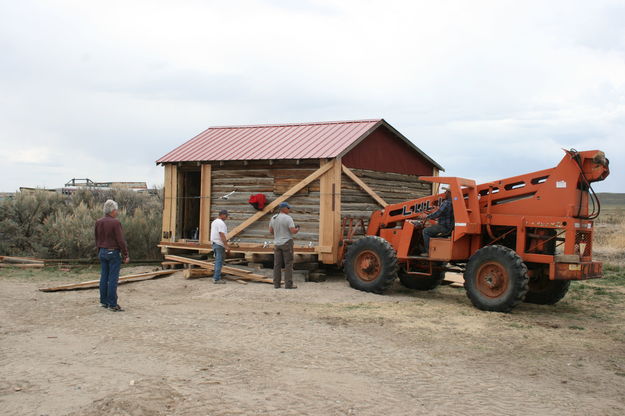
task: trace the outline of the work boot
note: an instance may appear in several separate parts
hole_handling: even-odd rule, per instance
[[[114,312],[120,312],[125,310],[119,305],[114,305],[116,306],[109,306],[109,310],[113,311]]]
[[[285,289],[296,289],[297,287],[297,285],[291,284],[293,285],[285,286]]]
[[[214,284],[225,284],[226,282],[225,280],[221,279],[217,280],[214,280]]]

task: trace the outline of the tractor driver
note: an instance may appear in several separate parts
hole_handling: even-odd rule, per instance
[[[438,218],[438,224],[437,224],[423,228],[424,252],[419,255],[423,256],[429,256],[429,243],[431,237],[444,236],[450,234],[454,226],[454,215],[450,189],[446,188],[443,188],[445,192],[445,198],[439,207],[438,210],[426,216],[425,220]]]

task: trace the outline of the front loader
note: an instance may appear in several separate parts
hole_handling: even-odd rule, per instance
[[[442,200],[443,194],[430,196],[388,206],[371,215],[365,236],[349,244],[345,253],[344,270],[351,287],[364,291],[383,293],[397,277],[408,288],[430,290],[439,285],[447,271],[464,272],[464,287],[471,302],[481,310],[507,312],[523,301],[540,304],[554,304],[564,297],[571,281],[602,277],[602,263],[592,260],[593,222],[600,212],[599,202],[590,184],[605,179],[609,173],[609,163],[603,152],[569,150],[557,167],[478,185],[473,180],[455,177],[420,177],[420,180],[447,185],[450,189],[455,222],[451,234],[432,238],[427,256],[420,256],[423,245],[422,230],[425,225],[424,215],[435,210]]]

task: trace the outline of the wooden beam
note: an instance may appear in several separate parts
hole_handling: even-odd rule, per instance
[[[211,170],[212,168],[210,164],[203,164],[201,167],[201,178],[200,201],[199,235],[199,242],[205,244],[210,244],[210,222],[211,200]]]
[[[171,242],[175,241],[177,216],[178,170],[176,164],[166,164],[164,174],[164,192],[162,236],[163,240],[171,241]]]
[[[330,253],[319,253],[319,260],[325,264],[336,264],[338,257],[338,244],[340,237],[341,209],[341,161],[338,157],[337,159],[322,161],[322,167],[326,166],[330,166],[327,173],[322,176],[320,180],[320,211],[319,234],[319,246],[327,247],[331,247]]]
[[[190,269],[185,269],[183,272],[183,277],[188,279],[191,278],[205,277],[209,277],[213,275],[213,271],[205,268],[188,268]]]
[[[165,270],[159,271],[146,273],[136,274],[120,277],[118,283],[121,284],[126,283],[132,281],[145,280],[150,279],[161,276],[172,274],[176,272],[176,270]],[[45,292],[50,292],[70,290],[81,289],[94,288],[99,287],[99,279],[73,284],[71,284],[48,288],[39,289],[40,291]]]
[[[323,254],[332,253],[332,247],[330,246],[318,246],[315,248],[315,252],[319,254]]]
[[[255,274],[250,271],[242,269],[229,266],[222,266],[222,273],[230,274],[241,277],[242,279],[247,280],[268,283],[273,283],[273,280],[261,275]],[[191,264],[210,270],[214,270],[214,263],[206,261],[192,259],[180,256],[170,255],[166,255],[165,259],[169,260],[178,261],[184,263]]]
[[[169,237],[171,218],[170,212],[171,208],[171,197],[170,178],[171,172],[170,165],[166,164],[162,167],[164,167],[164,176],[163,203],[162,226],[162,230],[161,239],[164,240],[166,239],[169,240]]]
[[[344,165],[342,165],[342,169],[343,173],[351,179],[373,198],[375,201],[383,207],[385,207],[389,204],[382,198],[371,188],[365,183],[352,171]]]
[[[230,239],[239,234],[249,226],[265,215],[270,212],[282,202],[294,195],[300,190],[318,178],[330,169],[333,165],[323,165],[318,169],[300,182],[289,189],[289,190],[266,206],[262,211],[259,211],[240,224],[227,234],[227,238]]]
[[[432,195],[436,195],[439,193],[439,189],[440,185],[438,182],[434,182],[431,184],[432,188]],[[439,175],[439,169],[438,169],[435,167],[433,167],[433,175],[431,176],[438,177]]]

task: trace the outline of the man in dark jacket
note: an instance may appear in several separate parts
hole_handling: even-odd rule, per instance
[[[420,256],[429,256],[429,246],[430,238],[437,236],[450,234],[454,227],[454,218],[453,207],[451,197],[451,192],[449,189],[445,189],[445,198],[439,207],[438,210],[426,216],[425,219],[437,219],[439,223],[423,229],[424,251]]]
[[[123,310],[117,302],[117,288],[121,263],[123,258],[124,263],[129,263],[129,255],[121,224],[117,218],[118,212],[118,204],[112,200],[107,200],[104,205],[104,216],[95,223],[95,237],[98,254],[101,264],[101,274],[99,286],[100,292],[100,305],[113,311],[121,311]]]

